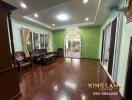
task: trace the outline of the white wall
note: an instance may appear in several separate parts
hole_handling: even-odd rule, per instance
[[[50,40],[50,44],[49,48],[50,46],[50,51],[54,50],[52,48],[52,32],[48,30],[40,28],[34,25],[29,24],[21,21],[15,20],[17,19],[12,18],[12,23],[13,35],[14,43],[15,51],[22,51],[22,46],[20,32],[21,27],[27,28],[34,32],[41,34],[50,34],[50,38],[51,36]]]

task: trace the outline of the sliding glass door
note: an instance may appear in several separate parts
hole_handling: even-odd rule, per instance
[[[116,46],[115,46],[117,31],[117,17],[114,21],[113,19],[113,22],[108,25],[104,30],[103,32],[102,43],[102,51],[101,55],[102,53],[101,57],[101,61],[105,68],[109,73],[111,76],[112,76],[114,68],[113,66],[114,60],[114,56],[116,52]]]
[[[104,31],[103,42],[104,40],[103,44],[104,48],[103,49],[103,59],[102,62],[103,60],[103,65],[104,65],[106,70],[108,70],[109,56],[110,46],[111,32],[111,24],[109,24]]]
[[[115,45],[116,40],[117,28],[117,17],[112,23],[111,32],[110,45],[109,54],[109,58],[108,71],[111,76],[112,76],[113,70],[113,68],[114,56],[116,52]]]

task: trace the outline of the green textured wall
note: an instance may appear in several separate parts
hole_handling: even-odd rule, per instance
[[[81,51],[82,49],[81,56],[82,54],[82,58],[89,58],[98,59],[99,51],[99,47],[100,33],[100,27],[91,27],[87,28],[80,28],[79,27],[82,41],[81,45],[82,43]]]
[[[52,32],[53,44],[53,51],[56,51],[58,47],[59,48],[64,48],[64,41],[65,35],[67,30],[57,30],[59,31],[54,31]]]
[[[83,28],[79,28],[80,33],[81,37],[81,58],[87,58],[98,59],[99,52],[99,48],[100,32],[100,27],[81,27]],[[64,41],[66,33],[68,33],[68,31],[66,30],[60,30],[56,31],[53,31],[53,49],[55,52],[57,48],[63,48],[64,46]]]

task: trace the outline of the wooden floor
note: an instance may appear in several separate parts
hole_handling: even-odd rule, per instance
[[[22,94],[22,98],[17,99],[20,100],[121,100],[121,97],[118,95],[114,96],[104,95],[106,96],[98,95],[93,95],[93,93],[99,91],[96,89],[90,89],[92,88],[88,87],[88,83],[92,83],[90,82],[97,83],[111,83],[110,79],[108,77],[98,61],[83,59],[72,59],[72,60],[69,58],[63,59],[65,58],[60,58],[56,60],[56,62],[47,66],[42,66],[34,65],[32,69],[29,70],[24,74],[20,77],[20,89]]]

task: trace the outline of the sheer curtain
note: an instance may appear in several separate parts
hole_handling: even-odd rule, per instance
[[[22,48],[26,56],[27,57],[31,56],[29,55],[28,44],[28,43],[30,35],[30,30],[26,28],[21,28],[20,30],[22,41]]]

